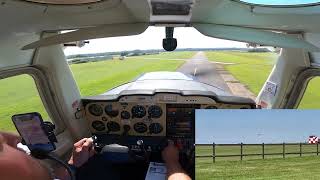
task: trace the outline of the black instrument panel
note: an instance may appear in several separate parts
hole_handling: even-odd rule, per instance
[[[230,103],[218,102],[210,97],[202,96],[184,96],[177,94],[170,94],[162,93],[150,96],[144,95],[136,95],[124,96],[116,100],[90,99],[83,100],[83,104],[86,112],[86,117],[90,125],[91,132],[97,134],[122,135],[151,137],[158,136],[162,137],[171,136],[171,131],[176,132],[176,135],[180,133],[179,129],[187,128],[188,124],[195,119],[189,120],[186,113],[190,113],[196,109],[248,109],[255,108],[254,103],[246,103],[242,104],[241,102]],[[173,118],[174,114],[172,113],[177,113],[177,117]],[[173,130],[175,126],[177,129]]]

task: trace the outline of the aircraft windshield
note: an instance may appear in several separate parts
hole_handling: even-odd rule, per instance
[[[203,83],[208,84],[222,92],[232,95],[247,97],[255,99],[269,75],[277,59],[280,49],[271,47],[263,47],[253,44],[217,39],[209,37],[203,35],[193,28],[175,28],[174,33],[178,45],[176,50],[171,52],[164,51],[162,45],[162,41],[165,37],[165,27],[150,27],[143,33],[136,36],[117,37],[91,40],[89,44],[77,43],[84,47],[65,47],[65,52],[67,59],[81,92],[82,96],[88,96],[102,94],[113,88],[125,83],[136,80],[139,76],[141,81],[146,80],[142,77],[153,77],[152,80],[160,82],[160,79],[184,80],[189,82],[194,79]],[[161,71],[167,73],[153,73],[144,76],[142,74]],[[163,84],[160,83],[153,86],[162,88]],[[174,73],[169,72],[179,72],[184,74]]]
[[[305,5],[319,3],[320,1],[318,0],[240,0],[247,3],[249,3],[263,5]]]

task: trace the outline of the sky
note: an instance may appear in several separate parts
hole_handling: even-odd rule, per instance
[[[260,4],[278,5],[289,5],[300,4],[304,4],[315,3],[320,2],[319,0],[241,0],[243,1],[251,3]]]
[[[234,143],[284,143],[282,142],[291,143],[306,142],[311,134],[312,135],[320,136],[320,121],[319,119],[320,111],[314,110],[196,110],[196,144],[206,143]]]
[[[98,39],[89,41],[90,43],[81,48],[75,47],[69,47],[64,50],[66,55],[77,54],[91,53],[108,52],[130,50],[134,50],[139,49],[143,50],[148,49],[162,49],[162,40],[165,36],[165,27],[149,27],[145,32],[139,35],[131,36],[118,37]],[[219,48],[230,47],[245,48],[247,44],[239,42],[218,39],[205,36],[200,33],[195,29],[191,27],[181,27],[175,28],[174,37],[178,39],[178,44],[177,48]]]

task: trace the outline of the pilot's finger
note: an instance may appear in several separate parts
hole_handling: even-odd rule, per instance
[[[90,138],[89,138],[83,143],[82,148],[84,151],[89,151],[91,148],[93,144],[93,140]]]
[[[80,140],[74,144],[74,148],[81,147],[82,147],[82,146],[86,141],[88,138],[84,138]]]
[[[3,132],[1,132],[2,137],[3,135],[4,140],[9,146],[13,147],[17,147],[17,144],[21,142],[21,137],[15,134]]]

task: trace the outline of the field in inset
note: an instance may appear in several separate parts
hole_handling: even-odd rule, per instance
[[[209,157],[207,158],[196,158],[196,180],[221,179],[273,179],[281,180],[292,179],[320,179],[320,169],[318,168],[320,164],[320,157],[315,154],[302,155],[302,157],[297,157],[301,155],[286,155],[284,160],[282,155],[265,156],[264,161],[261,156],[244,157],[242,162],[239,157],[221,157],[217,158],[214,164],[213,159]],[[217,146],[216,151],[216,155],[221,155],[240,154],[240,146],[238,145],[233,146],[221,147]],[[196,156],[205,155],[212,155],[212,146],[198,147],[197,145],[196,150]],[[261,153],[261,146],[248,146],[243,149],[243,154],[256,154]],[[265,146],[265,153],[282,153],[282,145],[274,145],[272,146]],[[316,152],[316,145],[302,145],[302,152]],[[299,152],[299,145],[286,145],[286,152]]]

